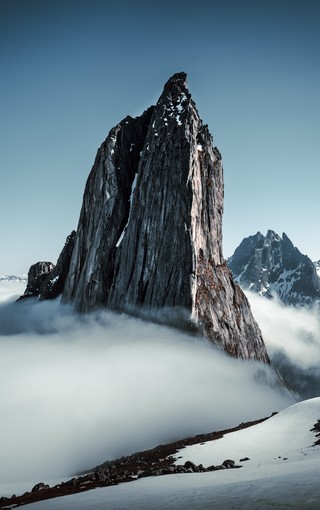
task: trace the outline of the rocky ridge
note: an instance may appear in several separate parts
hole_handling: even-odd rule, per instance
[[[182,465],[176,463],[180,459],[175,455],[186,446],[222,438],[226,434],[253,426],[266,420],[268,417],[258,420],[242,423],[233,428],[198,435],[180,440],[167,444],[160,445],[152,449],[136,453],[106,462],[72,478],[68,481],[59,483],[52,487],[42,482],[37,483],[31,490],[19,496],[15,495],[8,497],[0,497],[0,509],[19,507],[34,502],[68,495],[86,491],[99,487],[104,487],[134,481],[138,478],[167,475],[179,473],[199,473],[229,469],[242,467],[232,459],[225,459],[219,464],[205,467],[201,464],[197,466],[189,460]],[[250,460],[246,457],[238,460],[240,463]]]
[[[263,296],[270,297],[277,295],[286,305],[309,305],[320,302],[320,279],[317,273],[317,263],[313,263],[307,256],[302,254],[293,244],[284,232],[281,237],[272,230],[268,230],[266,237],[259,232],[244,239],[227,262],[235,280],[242,288],[251,290]]]
[[[187,329],[212,341],[232,356],[269,362],[260,330],[253,317],[246,296],[234,282],[222,254],[222,221],[224,188],[221,155],[213,143],[208,128],[201,120],[187,87],[185,73],[177,73],[168,80],[156,105],[152,106],[139,117],[127,117],[112,129],[98,151],[94,164],[86,184],[78,226],[71,255],[63,275],[58,270],[47,281],[59,281],[63,302],[72,303],[78,312],[87,312],[98,307],[106,307]],[[44,300],[57,295],[46,285],[47,292],[39,288],[39,297]]]

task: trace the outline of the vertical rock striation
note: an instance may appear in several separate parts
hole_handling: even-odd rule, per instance
[[[101,306],[145,316],[153,320],[170,323],[194,330],[219,345],[230,354],[242,358],[269,361],[259,328],[252,316],[246,297],[233,281],[222,255],[223,174],[220,152],[212,146],[212,139],[207,126],[203,125],[187,87],[185,73],[178,73],[169,79],[157,104],[136,118],[127,117],[112,130],[100,148],[87,182],[73,251],[63,293],[63,301],[72,302],[78,311],[85,312]]]
[[[130,205],[130,196],[133,183],[139,165],[140,157],[153,108],[151,107],[141,117],[135,118],[127,117],[119,124],[111,130],[107,138],[98,151],[95,162],[86,184],[77,232],[73,254],[63,295],[63,299],[68,302],[73,302],[78,311],[87,311],[98,306],[107,305],[109,292],[114,276],[114,264],[118,241],[128,220]]]

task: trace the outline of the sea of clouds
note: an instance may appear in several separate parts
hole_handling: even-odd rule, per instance
[[[284,306],[276,296],[272,299],[265,298],[251,292],[246,291],[254,316],[260,326],[267,349],[273,364],[279,371],[287,384],[295,393],[298,400],[320,396],[320,311],[319,306],[307,307]]]
[[[8,299],[9,294],[0,294],[2,301],[0,308],[0,407],[1,411],[0,438],[0,479],[2,483],[29,480],[33,482],[68,476],[104,461],[186,436],[237,425],[241,422],[266,416],[291,404],[292,396],[278,388],[273,370],[259,363],[230,358],[206,341],[163,326],[153,324],[121,314],[106,311],[78,317],[69,306],[61,306],[58,300],[42,302],[28,300],[16,303]]]

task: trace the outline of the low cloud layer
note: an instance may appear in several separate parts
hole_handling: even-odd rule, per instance
[[[236,425],[241,422],[266,416],[293,403],[288,395],[273,387],[275,380],[273,372],[259,363],[245,362],[228,357],[207,342],[168,328],[121,315],[106,312],[78,318],[69,307],[61,307],[58,302],[28,302],[16,304],[6,303],[0,304],[0,397],[1,419],[0,449],[1,453],[0,478],[2,482],[29,480],[36,482],[50,478],[68,476],[103,461],[185,436]]]
[[[318,307],[309,308],[305,307],[298,308],[285,306],[276,298],[271,300],[250,292],[246,292],[252,308],[253,313],[262,331],[264,340],[273,363],[278,369],[287,383],[297,394],[300,399],[315,397],[320,395],[320,312]]]

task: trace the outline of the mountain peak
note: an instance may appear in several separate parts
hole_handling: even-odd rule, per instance
[[[276,293],[284,303],[298,305],[310,304],[320,300],[320,280],[316,272],[317,266],[297,249],[287,235],[283,233],[282,238],[272,230],[268,230],[267,235],[261,238],[254,236],[244,239],[227,262],[235,279],[242,287],[269,297]]]
[[[283,232],[282,235],[282,239],[284,242],[288,242],[292,244],[293,244],[291,240],[289,238],[285,232]]]
[[[268,229],[266,236],[266,238],[270,238],[279,237],[278,234],[274,233],[276,232],[271,229]]]
[[[212,138],[206,125],[202,122],[186,85],[186,73],[182,72],[172,76],[164,86],[164,90],[155,107],[151,107],[139,117],[122,122],[112,129],[99,150],[85,188],[82,207],[67,276],[58,280],[64,281],[62,298],[64,302],[72,303],[78,312],[87,312],[100,306],[144,317],[148,319],[182,328],[202,336],[218,345],[232,356],[269,362],[268,357],[259,328],[252,316],[248,301],[239,287],[234,285],[230,272],[222,256],[222,220],[224,188],[221,155],[212,145]]]
[[[178,72],[171,76],[164,86],[164,92],[168,92],[171,90],[177,89],[186,90],[187,88],[187,74],[184,72]]]

